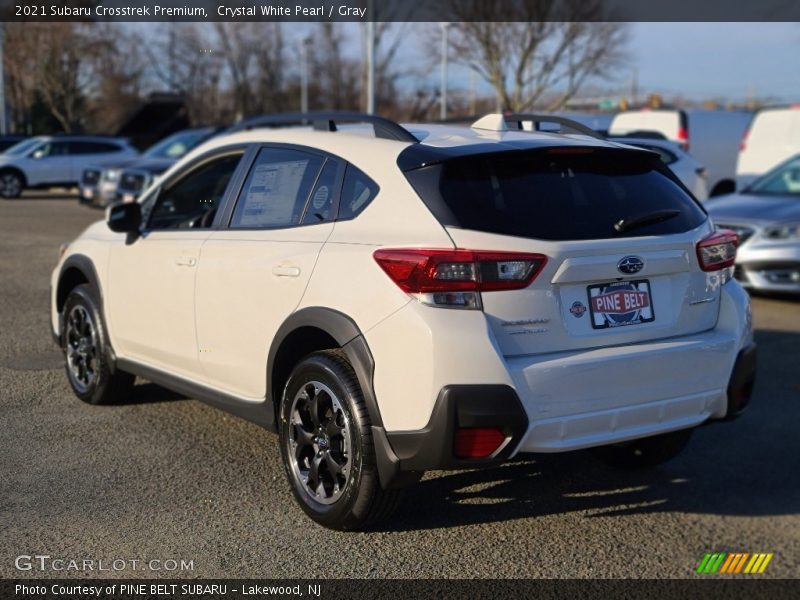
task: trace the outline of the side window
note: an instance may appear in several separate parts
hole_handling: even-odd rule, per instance
[[[155,230],[195,228],[205,228],[210,227],[229,182],[242,156],[241,152],[234,154],[230,154],[210,160],[197,167],[161,192],[155,202],[149,216],[148,229]]]
[[[120,150],[119,146],[109,143],[104,142],[82,141],[74,141],[70,143],[70,149],[72,154],[94,154],[116,152]]]
[[[372,200],[377,194],[379,190],[379,186],[360,170],[352,165],[348,165],[346,170],[340,202],[338,218],[344,220],[353,218],[359,214]]]
[[[311,197],[302,220],[302,224],[313,224],[328,221],[333,219],[334,202],[336,195],[336,189],[337,175],[339,164],[336,160],[328,159],[326,162],[313,190]]]
[[[230,227],[235,228],[280,228],[299,224],[307,199],[320,171],[323,161],[321,157],[298,150],[277,148],[263,148],[259,153],[247,177],[236,205]]]
[[[69,154],[69,146],[68,142],[48,142],[39,147],[35,152],[33,156],[44,157],[50,157],[63,156]]]

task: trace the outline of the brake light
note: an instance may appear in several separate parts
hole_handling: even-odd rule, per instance
[[[506,437],[504,433],[496,428],[464,428],[455,430],[454,443],[454,453],[456,457],[468,459],[485,458],[489,457],[496,452],[505,441]]]
[[[434,306],[473,309],[481,309],[480,292],[524,289],[535,279],[546,263],[546,257],[540,254],[464,250],[424,249],[381,249],[374,253],[374,259],[399,288],[426,304]]]
[[[677,137],[679,144],[685,151],[689,151],[689,141],[688,132],[686,128],[682,127],[678,129]]]
[[[738,236],[734,231],[721,229],[697,243],[697,255],[699,264],[702,270],[708,272],[721,270],[733,266],[736,258],[736,251],[739,241]]]
[[[746,149],[747,141],[749,134],[749,129],[746,129],[741,140],[739,147],[740,152],[745,150]]]

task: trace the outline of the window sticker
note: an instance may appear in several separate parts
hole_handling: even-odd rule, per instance
[[[252,227],[291,223],[298,194],[309,160],[299,160],[286,162],[257,164],[254,169],[244,202],[245,206],[239,221],[239,226]]]

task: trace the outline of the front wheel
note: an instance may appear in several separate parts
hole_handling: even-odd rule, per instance
[[[21,176],[17,173],[13,171],[4,171],[0,173],[0,196],[4,198],[11,199],[19,197],[24,189],[24,182]]]
[[[674,458],[681,453],[688,443],[694,429],[684,429],[651,437],[634,440],[624,443],[600,447],[593,449],[593,453],[603,461],[615,467],[630,468],[644,468],[656,466]]]
[[[309,517],[323,526],[340,530],[353,530],[365,528],[388,516],[396,508],[398,491],[383,490],[380,486],[371,431],[371,426],[363,395],[352,367],[342,350],[329,350],[309,355],[295,367],[284,390],[279,411],[279,429],[280,445],[285,471],[296,500]]]
[[[131,393],[135,379],[133,375],[114,368],[101,314],[92,289],[89,285],[84,284],[76,287],[68,296],[64,308],[62,341],[68,380],[75,394],[82,400],[90,404],[107,404],[123,402]]]

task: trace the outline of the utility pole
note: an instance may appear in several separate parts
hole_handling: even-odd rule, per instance
[[[6,24],[0,21],[0,135],[5,135],[7,132],[7,113],[5,97],[4,60],[5,25]]]
[[[475,69],[470,69],[470,115],[474,115],[477,114],[477,95],[476,82],[477,78]]]
[[[440,26],[442,31],[441,40],[441,75],[440,88],[440,119],[444,121],[447,117],[447,85],[448,63],[448,30],[450,23],[441,21]]]
[[[367,6],[368,13],[367,32],[367,46],[366,50],[367,68],[367,114],[375,114],[375,27],[374,0],[369,0]]]
[[[300,40],[301,72],[301,113],[307,113],[308,111],[308,50],[311,43],[311,39],[307,37]]]

